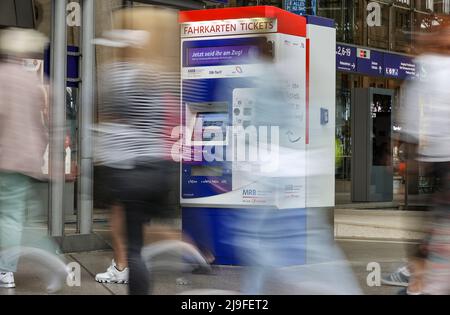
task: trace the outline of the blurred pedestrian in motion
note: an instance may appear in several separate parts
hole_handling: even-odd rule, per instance
[[[175,203],[176,199],[170,201],[170,191],[176,187],[177,165],[172,158],[172,149],[177,155],[179,150],[172,148],[178,139],[171,139],[172,128],[178,126],[179,100],[179,40],[178,15],[176,11],[154,7],[125,9],[115,12],[114,19],[115,29],[105,33],[103,37],[95,40],[96,44],[116,48],[117,60],[103,66],[99,89],[102,97],[101,122],[97,127],[98,135],[95,151],[97,163],[104,166],[104,174],[102,184],[106,186],[108,191],[107,201],[118,211],[123,208],[124,213],[127,256],[129,272],[129,294],[148,294],[151,287],[150,275],[141,255],[143,244],[143,227],[151,218],[168,216],[170,202]],[[110,277],[119,277],[117,266],[112,265],[106,274],[96,276],[101,280]]]
[[[407,91],[401,114],[401,121],[402,131],[409,143],[417,148],[416,159],[426,165],[430,177],[434,178],[436,185],[436,190],[432,198],[430,223],[428,225],[428,235],[420,245],[410,260],[410,268],[411,275],[408,286],[407,294],[450,294],[450,288],[450,91],[448,85],[448,79],[450,75],[450,21],[449,16],[437,16],[430,31],[419,35],[417,43],[420,54],[416,61],[423,70],[419,79],[414,81],[407,86]]]
[[[252,125],[257,129],[268,126],[267,134],[271,134],[270,147],[260,151],[257,161],[238,161],[233,176],[244,178],[242,182],[251,183],[252,187],[257,187],[267,200],[267,205],[231,211],[225,223],[232,231],[232,245],[238,249],[238,258],[242,264],[248,267],[243,277],[242,290],[243,294],[360,294],[359,286],[344,256],[334,241],[332,213],[329,208],[304,209],[300,204],[306,200],[305,182],[315,176],[329,176],[333,179],[334,171],[334,154],[334,147],[317,146],[308,148],[310,156],[306,164],[306,150],[304,134],[304,114],[298,104],[289,99],[289,87],[293,84],[289,57],[275,65],[269,52],[263,51],[256,62],[270,77],[261,75],[254,79],[252,99],[253,105]],[[245,143],[248,147],[248,152],[257,152],[256,143]],[[311,134],[316,134],[315,126],[311,126]],[[278,133],[272,134],[274,128],[279,129]],[[322,198],[311,195],[307,198]],[[323,165],[333,165],[329,169]]]
[[[0,287],[15,288],[14,273],[16,271],[19,255],[13,255],[13,259],[4,254],[8,249],[19,247],[21,243],[26,206],[28,192],[33,178],[42,179],[43,156],[48,142],[48,135],[44,126],[45,96],[41,83],[37,74],[26,70],[24,66],[24,59],[34,57],[43,53],[46,42],[45,37],[34,30],[16,29],[5,29],[0,32]]]

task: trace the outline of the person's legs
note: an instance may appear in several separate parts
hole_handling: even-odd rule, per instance
[[[149,222],[151,218],[168,208],[166,204],[169,188],[169,182],[165,163],[145,163],[133,169],[122,174],[119,200],[123,203],[125,212],[126,222],[127,251],[129,274],[129,293],[133,295],[144,294],[149,294],[150,285],[151,285],[150,273],[141,255],[141,251],[144,244],[143,225]]]
[[[431,235],[431,231],[428,231],[427,234],[421,242],[421,243],[413,247],[412,254],[409,254],[408,262],[407,267],[410,273],[410,275],[407,284],[407,294],[415,295],[416,294],[421,294],[423,289],[424,283],[425,268],[426,262],[428,255],[429,243]]]
[[[143,226],[146,221],[142,212],[138,209],[136,209],[132,203],[126,203],[125,207],[127,246],[127,252],[129,272],[129,295],[145,295],[149,293],[151,283],[150,274],[145,263],[142,258],[141,253],[143,245]]]
[[[111,232],[114,254],[114,259],[116,264],[117,270],[121,271],[128,267],[127,258],[126,240],[125,231],[125,216],[122,205],[118,204],[114,204],[111,208],[111,217],[110,221],[111,227]]]
[[[102,166],[97,166],[95,169],[97,182],[96,186],[97,192],[104,205],[108,205],[111,212],[110,219],[113,253],[113,260],[105,272],[99,273],[95,276],[95,280],[102,283],[113,283],[124,284],[128,283],[128,273],[126,251],[125,226],[125,222],[123,206],[120,202],[118,194],[121,188],[120,183],[122,179],[122,171],[114,168]]]
[[[445,295],[450,294],[450,210],[448,206],[442,205],[433,210],[433,218],[431,223],[432,227],[428,247],[428,255],[424,261],[423,266],[423,287],[422,289],[425,294],[440,295],[444,294]]]
[[[412,257],[408,263],[408,267],[411,273],[407,288],[407,294],[411,295],[420,294],[422,293],[424,283],[424,277],[425,265],[426,259],[418,257]]]
[[[30,183],[30,180],[27,176],[15,173],[10,173],[0,172],[0,250],[5,250],[13,247],[20,246],[21,242],[26,206],[26,198]],[[18,259],[0,255],[0,272],[15,272],[17,267]]]
[[[428,254],[428,246],[431,235],[430,231],[426,231],[426,235],[423,239],[420,244],[412,247],[408,254],[408,262],[407,267],[409,271],[410,275],[408,280],[406,293],[412,295],[421,294],[423,289],[424,283],[424,279],[425,265]],[[439,176],[439,172],[436,167],[435,163],[422,163],[426,177],[436,179],[436,176]],[[433,208],[433,204],[432,200],[428,200],[430,205],[427,210],[432,212]]]
[[[439,182],[439,188],[434,195],[432,217],[428,247],[428,253],[424,269],[423,291],[427,294],[450,294],[450,162],[435,163],[435,175]]]
[[[128,283],[129,274],[127,258],[126,247],[125,222],[123,206],[118,203],[114,203],[111,207],[111,216],[110,220],[113,252],[114,258],[111,264],[107,269],[106,272],[98,273],[95,277],[95,281],[102,283],[111,283],[124,284]]]

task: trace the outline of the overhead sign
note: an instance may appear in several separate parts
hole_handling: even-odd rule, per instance
[[[385,71],[384,76],[388,77],[400,79],[410,79],[416,77],[416,65],[411,57],[401,55],[393,54],[384,54],[384,65]]]
[[[307,11],[306,10],[307,5],[306,0],[285,0],[284,2],[283,9],[284,9],[295,14],[302,15],[306,15]]]
[[[356,72],[356,47],[338,44],[336,47],[336,67],[338,71]]]
[[[341,44],[336,44],[336,71],[357,73],[371,76],[381,76],[403,80],[406,79],[413,79],[419,77],[419,67],[414,61],[412,57],[403,55],[362,48]]]
[[[224,35],[242,34],[253,33],[266,33],[277,32],[277,20],[270,18],[250,18],[246,19],[234,19],[226,20],[206,21],[185,23],[181,24],[181,37],[187,37],[215,36]]]

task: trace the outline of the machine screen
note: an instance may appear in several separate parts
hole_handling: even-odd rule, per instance
[[[228,122],[228,112],[201,112],[196,114],[196,119],[194,129],[191,140],[196,141],[226,141],[227,128]],[[206,128],[210,129],[205,131]]]
[[[237,46],[228,46],[206,47],[187,48],[187,66],[191,67],[200,66],[209,66],[222,65],[255,63],[260,55],[260,48],[255,45],[241,45]]]
[[[208,177],[213,176],[220,177],[218,176],[223,176],[223,170],[221,167],[209,166],[193,166],[191,169],[191,176],[206,176]]]

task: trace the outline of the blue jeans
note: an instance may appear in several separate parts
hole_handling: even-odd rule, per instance
[[[27,201],[27,195],[30,185],[30,178],[22,174],[14,173],[0,172],[0,251],[8,249],[13,247],[20,246],[21,242]],[[15,272],[17,268],[18,259],[6,259],[6,257],[2,257],[0,252],[0,272]]]

